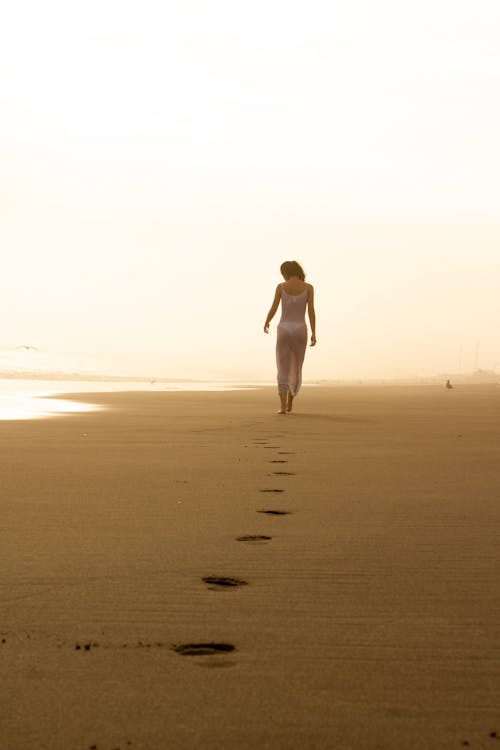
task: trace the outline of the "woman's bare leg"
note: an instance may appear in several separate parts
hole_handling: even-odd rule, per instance
[[[287,413],[286,412],[287,400],[287,393],[279,393],[280,403],[280,407],[281,407],[278,413],[283,414]]]
[[[293,402],[294,396],[289,392],[287,393],[286,406],[286,411],[288,412],[292,412]]]

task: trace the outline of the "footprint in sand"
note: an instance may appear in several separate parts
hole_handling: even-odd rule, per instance
[[[246,536],[241,536],[236,539],[237,541],[246,542],[263,542],[271,540],[272,538],[271,536],[263,535],[244,535]]]
[[[276,471],[271,473],[274,475],[285,476],[295,476],[295,473],[293,472],[281,471]]]
[[[269,461],[269,463],[278,464],[284,464],[289,462],[286,460],[278,459],[273,460]]]
[[[265,514],[274,515],[286,515],[291,514],[291,511],[282,510],[268,509],[264,509],[260,510],[257,510],[256,512]]]
[[[295,452],[285,451],[278,451],[278,455],[295,455]],[[278,447],[277,445],[276,447]]]
[[[273,488],[268,489],[264,488],[266,489],[259,489],[259,492],[264,493],[281,493],[285,491],[282,489],[271,489]]]
[[[217,589],[221,588],[234,587],[248,585],[247,581],[231,577],[206,576],[202,578],[203,582],[204,582],[210,585],[210,588]]]
[[[181,655],[186,656],[207,656],[218,655],[232,652],[236,650],[234,645],[225,643],[209,642],[177,644],[172,645],[172,650]]]

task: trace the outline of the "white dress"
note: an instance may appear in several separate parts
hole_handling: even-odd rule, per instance
[[[307,327],[305,321],[305,314],[308,297],[308,287],[299,295],[290,295],[281,288],[281,296],[282,314],[277,329],[276,353],[278,392],[283,393],[290,392],[292,396],[296,396],[300,390],[302,379],[302,369],[307,343]]]

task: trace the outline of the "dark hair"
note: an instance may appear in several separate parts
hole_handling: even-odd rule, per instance
[[[285,261],[280,267],[281,274],[287,279],[293,276],[297,277],[303,281],[305,281],[305,275],[303,269],[297,261]]]

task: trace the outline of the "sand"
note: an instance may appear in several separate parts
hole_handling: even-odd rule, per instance
[[[0,502],[0,749],[9,750],[281,749],[352,748],[386,750],[500,747],[500,678],[500,388],[475,385],[449,391],[433,386],[416,388],[304,388],[293,416],[278,416],[275,389],[222,393],[143,393],[87,394],[77,398],[106,405],[105,411],[0,424],[1,475]],[[207,643],[222,644],[218,653],[181,653],[171,647]],[[222,586],[201,580],[207,576],[237,578],[248,585]],[[268,536],[268,541],[237,541],[241,536]]]

